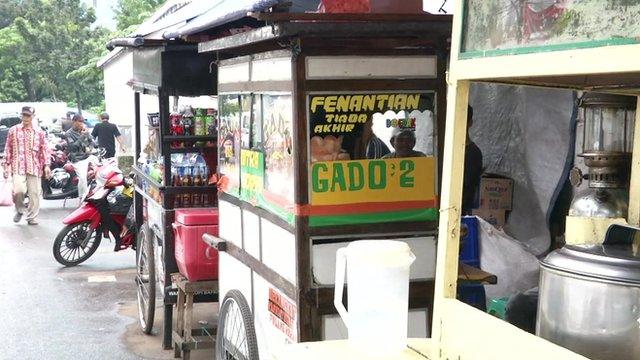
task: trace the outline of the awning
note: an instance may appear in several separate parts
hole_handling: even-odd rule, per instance
[[[316,10],[321,0],[169,0],[144,22],[131,34],[127,38],[115,39],[109,44],[113,46],[134,45],[142,39],[146,43],[160,40],[165,41],[193,34],[220,26],[247,17],[248,13],[265,11],[277,5],[281,5],[290,12],[299,13]],[[102,66],[114,58],[121,52],[120,48],[112,51],[98,62],[98,66]]]

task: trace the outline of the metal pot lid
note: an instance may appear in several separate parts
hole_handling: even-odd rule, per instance
[[[631,245],[604,245],[582,246],[568,245],[549,254],[545,259],[541,260],[542,267],[544,267],[579,275],[605,280],[629,283],[640,285],[640,254],[634,252]]]

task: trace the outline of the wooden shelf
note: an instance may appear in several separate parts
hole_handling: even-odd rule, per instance
[[[209,185],[207,186],[168,186],[164,187],[163,192],[166,194],[206,194],[217,193],[217,186],[213,185]]]
[[[191,146],[191,147],[171,148],[170,147],[170,152],[173,153],[188,153],[201,152],[208,149],[215,149],[215,147],[211,146]]]
[[[206,136],[184,136],[168,135],[163,138],[165,143],[167,142],[184,141],[188,142],[209,141],[214,141],[218,140],[216,135]]]

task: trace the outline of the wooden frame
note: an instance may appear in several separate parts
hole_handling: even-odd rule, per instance
[[[210,63],[214,58],[197,53],[195,45],[181,45],[165,44],[162,46],[138,51],[153,53],[153,57],[147,54],[134,64],[134,78],[138,77],[141,79],[131,81],[130,85],[134,91],[135,143],[135,159],[138,159],[142,151],[141,144],[142,117],[140,105],[140,94],[149,94],[157,97],[160,116],[159,136],[161,153],[164,157],[164,169],[171,169],[171,153],[185,153],[188,149],[171,149],[171,142],[180,140],[203,141],[216,140],[217,136],[171,136],[169,122],[170,108],[169,97],[181,95],[187,96],[215,94],[215,87],[208,87],[208,81],[214,81],[216,74],[211,73]],[[162,259],[155,260],[162,262],[164,270],[164,294],[163,349],[170,349],[172,338],[173,304],[177,302],[178,293],[177,289],[169,289],[172,285],[171,274],[178,271],[174,253],[175,240],[172,224],[175,219],[174,200],[176,194],[191,193],[204,193],[215,196],[218,189],[214,186],[203,186],[179,188],[159,184],[144,173],[135,163],[132,170],[136,175],[136,192],[134,200],[136,223],[141,224],[149,220],[144,215],[144,210],[148,203],[152,202],[162,211],[161,218],[162,226],[151,230],[157,242],[156,246],[162,247]],[[194,302],[218,302],[218,294],[195,294]],[[161,193],[161,204],[143,190],[143,183]],[[171,171],[164,171],[164,184],[171,184]],[[207,68],[206,76],[201,72]],[[178,71],[184,68],[184,72]]]
[[[442,190],[435,297],[434,327],[431,359],[539,359],[543,358],[564,359],[586,359],[581,356],[530,334],[456,300],[457,272],[460,224],[459,219],[460,213],[467,109],[470,82],[477,81],[589,90],[607,91],[625,94],[639,95],[640,62],[634,61],[640,53],[640,45],[628,45],[467,59],[460,59],[460,49],[463,27],[463,16],[454,16],[451,59],[449,78],[449,99],[447,117]],[[634,186],[630,193],[629,223],[637,225],[640,217],[640,187]],[[635,137],[631,184],[640,183],[640,137]],[[457,0],[455,14],[463,14],[464,0]],[[640,116],[636,116],[636,134],[640,134]]]
[[[363,15],[361,21],[366,24],[372,19],[384,19],[387,29],[375,31],[370,22],[364,36],[355,24],[341,22],[342,18],[326,14],[318,18],[327,23],[289,23],[289,16],[268,15],[274,29],[271,35],[261,29],[199,44],[200,52],[215,52],[217,57],[225,60],[219,64],[222,73],[224,65],[236,65],[239,58],[250,57],[264,59],[264,55],[282,48],[290,50],[291,60],[293,115],[293,138],[297,154],[294,158],[294,202],[296,207],[310,206],[309,181],[309,162],[308,95],[315,92],[353,92],[428,91],[435,93],[436,133],[435,145],[438,162],[442,163],[441,157],[444,132],[446,97],[446,85],[445,76],[448,34],[446,30],[449,17],[416,16],[409,19],[419,24],[413,35],[406,32],[409,26],[401,17],[376,14],[371,16]],[[346,244],[353,239],[367,237],[397,237],[435,234],[436,222],[401,222],[378,224],[311,227],[308,215],[297,213],[291,225],[279,220],[261,208],[222,193],[219,200],[234,205],[244,213],[248,212],[278,225],[295,235],[295,251],[296,276],[294,296],[290,296],[297,308],[297,341],[322,340],[321,321],[323,315],[336,314],[333,304],[333,286],[321,286],[315,283],[311,267],[314,239],[325,239]],[[317,56],[435,56],[437,65],[435,78],[427,75],[413,79],[386,79],[374,78],[329,80],[319,79],[307,79],[307,58]],[[290,283],[279,280],[270,270],[256,264],[256,259],[235,244],[227,253],[273,285],[285,295],[290,295]],[[410,288],[410,308],[432,310],[434,280],[413,281]],[[235,82],[226,81],[219,86],[219,91],[240,92],[290,89],[287,81]],[[438,31],[426,32],[428,19],[436,22]],[[231,242],[223,238],[228,246]],[[308,20],[306,13],[303,20]]]

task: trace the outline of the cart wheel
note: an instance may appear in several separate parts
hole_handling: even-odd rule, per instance
[[[245,298],[239,290],[230,290],[227,294],[220,308],[217,332],[216,345],[216,360],[259,360],[259,355],[254,323],[250,308]]]
[[[156,291],[155,259],[153,241],[147,225],[143,225],[138,233],[138,244],[136,252],[137,274],[136,280],[139,318],[141,327],[145,334],[150,334],[153,327],[155,311]]]

